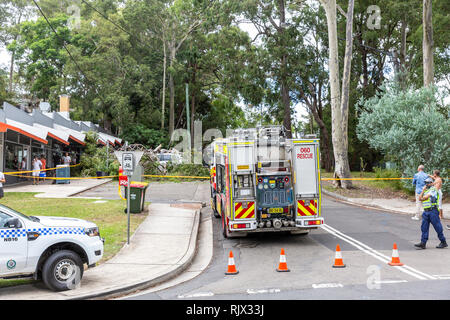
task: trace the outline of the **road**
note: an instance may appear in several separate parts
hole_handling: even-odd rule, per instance
[[[213,253],[211,261],[206,269],[193,279],[172,287],[156,291],[143,292],[128,299],[197,299],[202,300],[213,299],[217,300],[304,299],[450,299],[450,249],[435,249],[439,241],[431,226],[427,250],[416,250],[413,245],[420,240],[420,222],[411,220],[410,216],[366,209],[341,203],[325,196],[323,203],[323,214],[326,223],[324,227],[313,231],[308,235],[294,235],[278,233],[252,234],[245,238],[233,239],[224,239],[221,232],[220,220],[211,216],[211,210],[208,206],[202,213],[202,220],[212,220],[213,238],[205,240],[200,237],[199,241],[213,241]],[[162,191],[152,190],[160,201],[177,201],[186,196],[188,184],[170,184],[171,191],[165,199]],[[193,183],[192,188],[196,188],[190,199],[194,199],[208,202],[207,184]],[[393,267],[386,264],[391,260],[393,243],[398,245],[401,262],[406,265],[402,267]],[[234,255],[239,275],[225,275],[230,249]],[[340,269],[332,268],[337,243],[341,247],[345,268]],[[279,273],[275,270],[278,266],[281,248],[285,249],[289,273]],[[152,187],[167,190],[168,185],[160,184]],[[449,231],[445,230],[446,237],[450,236]]]

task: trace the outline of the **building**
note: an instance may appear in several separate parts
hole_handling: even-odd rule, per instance
[[[61,96],[61,108],[59,112],[51,112],[34,109],[31,114],[6,102],[3,103],[3,109],[0,109],[0,171],[7,173],[23,170],[31,170],[31,163],[34,156],[44,155],[47,161],[46,168],[52,168],[61,163],[61,159],[65,152],[69,153],[74,163],[78,163],[85,144],[86,132],[93,131],[98,133],[98,145],[116,147],[122,145],[122,139],[115,137],[99,126],[88,121],[74,121],[70,119],[66,96]],[[6,176],[6,184],[16,183],[20,178],[12,176]],[[26,165],[23,169],[21,164],[24,159]]]

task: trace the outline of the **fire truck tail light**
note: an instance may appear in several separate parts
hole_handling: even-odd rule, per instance
[[[320,225],[322,224],[322,220],[309,220],[308,222],[307,220],[307,225]]]
[[[284,213],[288,213],[289,212],[288,209],[289,211],[288,207],[284,207],[283,210]]]
[[[233,229],[245,229],[250,227],[250,224],[234,224],[233,227]]]

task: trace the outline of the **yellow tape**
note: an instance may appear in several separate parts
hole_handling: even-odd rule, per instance
[[[320,180],[325,181],[343,180],[393,180],[410,179],[414,179],[412,178],[323,178]]]
[[[167,178],[183,178],[200,179],[210,179],[210,177],[208,176],[179,176],[161,175],[142,175],[142,177],[150,177]]]
[[[60,180],[73,180],[92,179],[96,179],[111,178],[118,177],[118,175],[113,175],[115,176],[110,176],[90,177],[42,177],[36,176],[35,178],[41,179]],[[8,175],[17,177],[30,178],[30,179],[35,177],[32,176],[30,176],[20,175],[14,174],[4,173],[4,175]]]
[[[59,169],[56,166],[55,168],[41,169],[37,170],[21,171],[12,172],[8,172],[8,174],[21,174],[26,173],[37,172],[53,170]],[[80,165],[80,163],[73,165],[69,165],[69,167],[74,167]],[[6,174],[5,172],[4,174]]]

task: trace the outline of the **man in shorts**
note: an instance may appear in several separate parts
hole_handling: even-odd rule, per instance
[[[442,188],[442,184],[443,182],[441,177],[440,176],[440,172],[439,170],[435,170],[434,169],[433,174],[428,176],[434,180],[434,182],[433,184],[437,191],[439,195],[438,206],[440,220],[441,219],[443,218],[442,199],[443,195]]]

